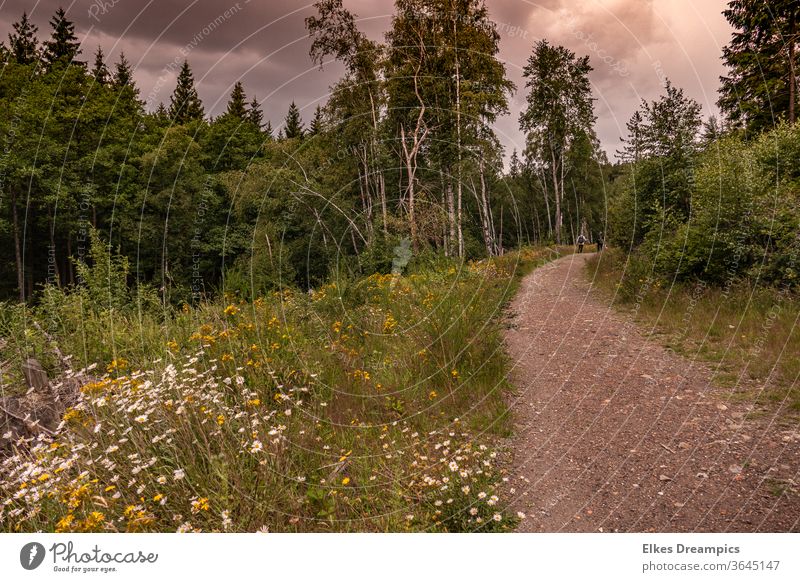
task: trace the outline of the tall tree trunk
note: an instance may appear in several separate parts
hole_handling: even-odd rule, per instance
[[[17,284],[20,302],[25,302],[25,290],[24,267],[21,249],[20,232],[18,219],[17,200],[17,194],[15,190],[12,190],[12,215],[15,251],[15,256],[17,279]]]
[[[449,252],[452,253],[457,247],[456,210],[452,182],[448,172],[446,172],[445,182],[446,203],[448,219],[448,244]]]
[[[487,193],[485,179],[485,163],[482,154],[479,159],[479,173],[481,194],[480,199],[481,216],[482,228],[487,254],[490,257],[494,255],[494,245],[490,213]]]
[[[796,24],[796,18],[795,11],[792,9],[790,16],[789,55],[789,94],[790,98],[789,109],[789,124],[795,124],[795,113],[797,86],[797,77],[795,69],[795,46]]]
[[[379,169],[377,173],[377,181],[380,199],[382,216],[383,231],[384,235],[388,235],[388,217],[386,193],[385,182],[384,176],[382,170]]]
[[[462,181],[462,147],[461,124],[460,63],[459,58],[457,28],[457,18],[453,18],[453,42],[456,85],[456,120],[457,142],[457,205],[457,225],[459,257],[464,257],[464,247],[462,223],[462,198],[463,192]]]
[[[50,284],[54,284],[60,287],[61,283],[58,264],[58,258],[56,250],[55,237],[55,217],[51,208],[48,212],[48,216],[50,224],[49,235],[49,244],[47,264],[47,282]]]
[[[550,205],[549,197],[547,192],[548,188],[546,187],[547,181],[544,175],[544,170],[539,177],[540,183],[542,188],[543,196],[545,204],[545,208],[548,224],[548,239],[551,240],[553,239],[553,228],[552,215]]]
[[[561,202],[558,175],[558,166],[555,158],[555,154],[551,147],[552,175],[553,185],[555,197],[555,218],[554,216],[556,243],[559,245],[561,244]]]

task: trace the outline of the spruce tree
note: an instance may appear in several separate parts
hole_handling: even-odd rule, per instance
[[[19,22],[13,24],[13,33],[9,35],[9,51],[10,55],[17,63],[25,65],[35,63],[39,58],[38,40],[36,36],[38,28],[29,21],[26,11],[24,12]]]
[[[188,61],[184,61],[180,72],[178,78],[176,87],[170,99],[169,116],[175,124],[184,124],[189,122],[203,119],[204,111],[202,103],[195,88],[193,76]]]
[[[84,64],[74,60],[81,53],[80,44],[74,32],[75,28],[74,23],[66,18],[66,14],[63,8],[59,8],[51,20],[50,24],[53,30],[51,39],[45,43],[43,58],[45,62],[48,66],[52,66],[58,62]]]
[[[323,121],[322,120],[322,114],[321,107],[318,105],[315,110],[314,116],[310,125],[309,132],[312,135],[318,135],[322,130]]]
[[[123,51],[121,52],[119,61],[115,64],[115,71],[113,77],[113,83],[118,89],[126,86],[133,86],[133,81],[132,77],[133,73],[130,63],[126,58]]]
[[[292,104],[289,107],[289,111],[286,115],[286,120],[284,124],[283,134],[286,139],[303,138],[303,121],[300,117],[300,111],[292,100]]]
[[[268,119],[267,121],[263,128],[263,132],[265,136],[267,139],[271,139],[274,137],[273,134],[273,130],[270,119],[269,121]]]
[[[260,130],[262,129],[263,119],[263,113],[258,99],[254,96],[249,106],[247,113],[247,119],[252,123]]]
[[[730,42],[723,50],[723,60],[729,71],[727,76],[721,77],[719,106],[731,126],[753,132],[758,132],[771,127],[783,117],[793,124],[796,118],[797,90],[797,59],[796,52],[798,19],[800,10],[797,0],[731,0],[723,14],[734,29]]]
[[[236,117],[244,121],[248,119],[248,114],[245,93],[241,82],[237,81],[234,86],[227,107],[226,114],[232,116]]]
[[[94,66],[91,72],[91,75],[97,83],[104,85],[108,84],[110,80],[110,73],[104,61],[104,54],[102,50],[102,47],[98,46],[95,56]]]

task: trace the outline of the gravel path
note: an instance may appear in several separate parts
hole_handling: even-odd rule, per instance
[[[730,399],[733,391],[712,387],[710,366],[674,354],[643,335],[628,315],[612,309],[591,287],[585,272],[586,255],[571,255],[544,266],[525,278],[512,305],[506,343],[514,362],[513,379],[517,392],[510,398],[515,424],[508,487],[513,511],[525,512],[519,531],[800,531],[800,434],[796,424],[781,424],[779,416],[756,411],[741,399]]]

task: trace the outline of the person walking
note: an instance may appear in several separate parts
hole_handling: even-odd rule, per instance
[[[577,240],[577,243],[578,253],[582,253],[583,251],[584,244],[586,243],[586,237],[582,234],[580,234]]]

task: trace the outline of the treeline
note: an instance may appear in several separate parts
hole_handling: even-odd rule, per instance
[[[568,240],[602,230],[604,177],[609,168],[595,137],[588,59],[542,41],[535,47],[526,71],[529,104],[519,123],[527,137],[522,159],[514,152],[510,173],[503,170],[503,152],[491,124],[508,110],[508,98],[514,88],[497,56],[499,35],[482,0],[396,0],[393,22],[382,44],[366,38],[340,0],[321,0],[306,23],[312,42],[310,57],[317,64],[334,57],[347,71],[307,126],[293,103],[275,137],[257,99],[248,97],[241,83],[234,85],[225,114],[212,119],[206,115],[188,63],[184,63],[169,104],[148,112],[134,82],[131,64],[123,57],[110,66],[99,48],[92,64],[84,62],[73,24],[61,8],[52,19],[50,40],[39,42],[36,28],[24,14],[1,49],[0,124],[4,142],[0,170],[0,295],[28,300],[45,284],[67,286],[79,282],[74,260],[84,260],[95,228],[112,249],[129,259],[132,283],[154,284],[165,302],[189,301],[223,289],[256,294],[288,285],[316,287],[336,270],[370,272],[391,270],[393,250],[404,238],[419,252],[437,252],[466,259],[495,255],[522,243]],[[547,107],[553,90],[557,106]]]
[[[723,120],[712,117],[703,123],[699,104],[685,96],[682,90],[667,82],[664,95],[652,102],[643,101],[628,123],[620,163],[612,175],[609,227],[611,242],[630,254],[627,277],[635,283],[629,290],[655,279],[708,282],[727,288],[743,280],[795,287],[798,280],[800,241],[800,131],[796,124],[797,78],[795,47],[797,40],[796,19],[800,10],[796,2],[761,3],[735,0],[724,13],[734,30],[730,44],[724,48],[723,58],[730,71],[721,80],[719,105]]]

